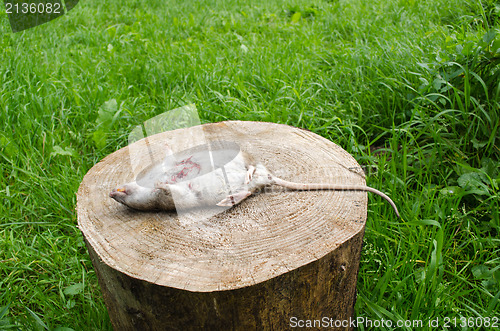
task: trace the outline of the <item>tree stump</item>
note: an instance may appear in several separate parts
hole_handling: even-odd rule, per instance
[[[84,236],[114,328],[118,330],[249,330],[254,329],[279,330],[297,326],[336,326],[340,329],[350,329],[339,323],[352,317],[356,295],[356,284],[362,240],[367,213],[367,194],[361,191],[290,191],[280,188],[254,195],[230,209],[203,218],[195,212],[181,219],[174,212],[140,212],[131,210],[108,197],[109,192],[118,185],[134,180],[133,176],[164,157],[166,144],[180,151],[211,141],[223,140],[234,142],[253,155],[278,177],[293,181],[365,185],[364,174],[357,162],[339,146],[309,131],[273,123],[228,121],[161,133],[141,140],[110,155],[94,166],[84,177],[77,194],[78,225]]]

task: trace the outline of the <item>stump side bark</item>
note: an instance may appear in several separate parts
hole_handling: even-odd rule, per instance
[[[277,189],[250,197],[237,206],[221,213],[209,213],[210,217],[198,211],[182,216],[166,212],[134,212],[107,197],[112,188],[131,180],[152,163],[161,161],[165,155],[165,143],[178,152],[209,141],[222,140],[236,142],[245,151],[253,155],[278,177],[291,181],[365,185],[364,174],[355,160],[339,146],[309,131],[271,123],[230,121],[161,133],[139,141],[108,156],[89,171],[83,180],[77,195],[78,224],[85,238],[114,327],[118,330],[207,329],[247,329],[252,328],[281,329],[290,327],[291,318],[315,320],[325,317],[340,320],[352,317],[360,252],[366,218],[367,192],[353,191],[289,191]]]
[[[99,259],[92,247],[87,245],[94,265],[114,329],[119,330],[285,330],[310,320],[321,321],[323,327],[338,329],[350,329],[336,326],[335,321],[348,321],[353,315],[356,296],[356,285],[359,260],[364,230],[321,259],[261,283],[233,290],[206,292],[193,292],[154,284],[128,276],[108,266]]]

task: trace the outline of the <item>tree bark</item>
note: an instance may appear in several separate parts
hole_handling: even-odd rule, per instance
[[[223,140],[237,143],[241,149],[253,155],[276,176],[293,181],[365,185],[364,174],[355,160],[337,145],[309,131],[272,123],[230,121],[166,132],[143,139],[110,155],[92,168],[83,179],[77,195],[78,224],[84,236],[114,328],[118,330],[249,330],[254,329],[281,330],[295,326],[330,327],[334,329],[349,329],[344,322],[353,317],[358,267],[366,217],[367,195],[360,191],[290,191],[276,188],[254,195],[228,210],[211,212],[195,211],[181,215],[170,212],[138,212],[131,210],[108,197],[109,192],[119,184],[134,180],[136,175],[165,156],[165,143],[178,152],[208,142]]]

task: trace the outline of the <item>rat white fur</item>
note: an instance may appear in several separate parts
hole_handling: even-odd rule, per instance
[[[234,206],[255,192],[269,185],[277,185],[294,190],[355,190],[372,192],[382,197],[390,203],[399,218],[399,213],[393,201],[385,194],[368,186],[352,185],[320,184],[305,184],[286,181],[271,174],[264,165],[255,162],[251,156],[244,152],[239,152],[235,158],[223,166],[210,171],[205,169],[204,160],[194,155],[179,162],[175,163],[171,158],[167,158],[163,163],[154,167],[144,176],[150,182],[154,180],[154,185],[142,186],[135,181],[122,185],[111,192],[110,197],[131,208],[139,210],[165,210],[172,211],[203,206]]]

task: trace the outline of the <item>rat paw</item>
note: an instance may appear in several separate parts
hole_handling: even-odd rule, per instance
[[[168,184],[165,183],[167,182],[158,181],[156,183],[155,181],[154,188],[157,189],[168,190]]]
[[[239,203],[252,194],[251,193],[250,191],[242,191],[228,196],[224,199],[217,203],[217,206],[226,207],[230,207],[235,205]]]

